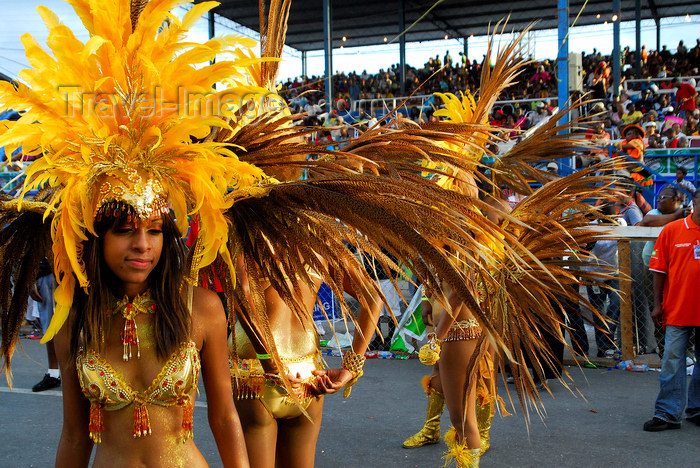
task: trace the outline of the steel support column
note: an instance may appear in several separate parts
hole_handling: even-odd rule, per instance
[[[467,60],[467,61],[469,60],[468,49],[468,36],[466,36],[464,37],[463,46],[463,53]]]
[[[619,94],[621,79],[621,67],[620,44],[620,24],[622,19],[621,17],[620,0],[613,0],[613,15],[617,15],[617,19],[613,23],[613,59],[612,57],[613,65],[613,96],[618,96]]]
[[[212,39],[215,35],[215,14],[213,10],[208,11],[208,27],[209,39]],[[215,59],[210,60],[210,64],[214,64],[215,63]],[[216,84],[214,84],[214,88],[216,88]]]
[[[635,61],[635,79],[642,79],[642,65],[641,46],[642,48],[641,39],[641,0],[635,0],[635,40],[636,44]]]
[[[400,90],[402,95],[406,95],[406,43],[404,31],[405,31],[405,0],[400,0],[399,2],[398,27],[400,36],[399,40],[400,68]]]
[[[307,77],[307,51],[301,51],[301,66],[302,70],[301,73],[303,77]]]
[[[569,10],[569,0],[558,0],[558,47],[557,68],[558,90],[558,105],[560,109],[564,107],[569,99],[569,73],[568,54],[569,48],[568,44]],[[564,124],[568,122],[568,114],[560,120],[559,124]]]
[[[656,46],[657,54],[661,49],[661,30],[660,19],[656,18],[655,20],[656,30]]]
[[[326,110],[329,114],[332,110],[333,100],[333,84],[332,75],[333,71],[332,58],[332,13],[331,0],[323,0],[324,35],[325,67],[325,88]]]

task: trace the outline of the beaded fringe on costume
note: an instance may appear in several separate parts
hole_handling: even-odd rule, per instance
[[[188,439],[193,438],[193,421],[194,401],[193,403],[189,397],[179,403],[183,407],[183,411],[182,428],[184,433],[184,437],[183,441]]]
[[[231,379],[234,397],[239,400],[244,399],[261,399],[264,385],[277,386],[284,388],[284,383],[282,378],[277,374],[258,374],[250,373],[246,375],[245,371],[241,371],[239,376],[232,375]],[[311,384],[303,381],[295,392],[302,404],[309,400],[313,397],[313,388]],[[293,405],[297,404],[293,397],[288,396],[284,399],[286,404]]]
[[[126,318],[124,324],[124,329],[120,336],[123,347],[123,360],[128,361],[132,357],[132,353],[131,349],[132,345],[135,345],[137,350],[137,358],[140,358],[140,345],[137,330],[137,326],[135,320],[132,318]]]
[[[95,443],[102,443],[101,434],[104,430],[104,411],[103,406],[99,403],[92,403],[90,409],[89,432],[90,439]],[[133,437],[136,438],[152,434],[148,411],[145,403],[141,403],[134,406]],[[178,406],[182,406],[183,410],[182,428],[184,432],[184,441],[193,437],[193,417],[194,405],[190,398],[187,398],[178,403]]]
[[[103,412],[103,408],[101,404],[93,402],[90,407],[89,432],[89,436],[91,440],[95,443],[101,443],[101,434],[104,430]]]
[[[136,438],[152,434],[151,433],[150,420],[147,408],[145,403],[141,403],[134,406],[134,414],[133,437]]]
[[[478,322],[474,319],[469,319],[463,321],[455,322],[450,328],[443,342],[458,341],[470,340],[479,338],[482,334],[482,330]]]

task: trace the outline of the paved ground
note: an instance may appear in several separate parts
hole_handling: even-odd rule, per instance
[[[529,432],[519,406],[516,414],[505,418],[495,416],[491,435],[492,447],[481,460],[481,467],[697,467],[700,463],[700,427],[685,422],[680,430],[646,434],[641,429],[643,422],[651,416],[658,385],[656,372],[638,373],[616,370],[568,368],[576,388],[573,393],[557,382],[552,383],[552,395],[544,397],[546,416],[531,415]],[[365,373],[348,400],[343,400],[341,395],[327,396],[323,425],[317,449],[316,466],[320,468],[409,467],[431,468],[442,466],[441,457],[445,447],[443,443],[414,450],[401,449],[401,442],[423,425],[426,401],[418,380],[429,369],[415,360],[367,360]],[[14,361],[14,391],[8,391],[3,375],[0,386],[0,438],[3,442],[0,451],[0,468],[52,466],[61,426],[61,395],[56,390],[33,395],[30,389],[45,373],[45,356],[43,346],[36,341],[22,339],[26,354],[19,350]],[[195,412],[195,440],[212,467],[220,466],[213,439],[207,425],[204,395]],[[443,434],[448,428],[447,418],[443,418]],[[330,365],[338,365],[338,358],[329,358]],[[508,398],[501,384],[500,394]]]

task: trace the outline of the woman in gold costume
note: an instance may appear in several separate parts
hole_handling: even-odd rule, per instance
[[[333,369],[324,369],[315,325],[311,313],[298,318],[275,290],[263,281],[260,286],[275,348],[283,367],[277,369],[270,357],[258,353],[239,320],[235,326],[235,353],[238,365],[231,372],[236,406],[241,418],[251,465],[262,468],[285,467],[313,467],[317,440],[321,426],[324,395],[335,393],[354,378],[357,369],[347,365]],[[366,291],[358,296],[361,306],[358,318],[358,329],[347,355],[362,361],[382,304],[378,296]],[[301,301],[306,310],[311,311],[317,300],[316,292],[321,285],[320,277],[310,270],[313,288],[295,277],[287,280],[299,288]],[[287,391],[280,374],[286,376],[291,388]],[[249,288],[245,279],[243,288]],[[346,284],[347,289],[352,291],[350,284]]]
[[[421,310],[423,322],[433,330],[428,335],[431,342],[427,348],[434,350],[442,343],[439,362],[435,362],[431,374],[424,377],[422,381],[423,387],[428,397],[428,404],[426,420],[420,431],[405,440],[403,444],[403,448],[414,448],[437,443],[441,440],[440,419],[446,403],[453,427],[461,427],[460,438],[467,441],[470,448],[474,449],[472,463],[477,463],[480,456],[489,448],[491,420],[495,412],[496,392],[496,373],[493,360],[494,350],[491,346],[480,358],[476,376],[467,376],[467,367],[476,350],[476,340],[483,332],[471,313],[462,306],[455,317],[446,312],[442,304],[424,295]],[[494,208],[487,209],[485,215],[492,222],[499,224],[504,220],[499,213],[510,212],[507,204],[487,195],[486,202]],[[447,338],[440,339],[437,327],[448,328]],[[457,432],[453,429],[445,438],[452,444]],[[466,402],[463,397],[465,388],[469,389]],[[466,432],[470,434],[469,438],[465,437]]]
[[[527,178],[544,184],[549,180],[527,163],[541,160],[546,155],[559,156],[574,153],[575,139],[563,134],[556,122],[569,110],[564,108],[541,128],[503,155],[496,157],[489,180],[479,174],[481,155],[488,154],[486,142],[455,148],[471,165],[467,171],[431,164],[425,164],[433,174],[432,179],[446,188],[477,198],[481,192],[482,203],[472,202],[472,207],[482,219],[472,226],[483,224],[495,226],[496,234],[473,229],[471,234],[482,250],[471,256],[453,255],[454,261],[465,273],[476,303],[467,303],[450,293],[449,285],[441,285],[448,295],[448,301],[424,297],[424,322],[435,327],[427,345],[421,349],[421,361],[430,365],[436,364],[433,373],[422,380],[428,397],[428,410],[424,428],[404,441],[404,447],[411,448],[440,442],[440,415],[446,403],[453,426],[444,437],[448,447],[446,465],[454,463],[459,467],[479,466],[479,458],[490,446],[489,431],[497,400],[495,361],[507,349],[510,355],[520,342],[528,344],[527,355],[532,355],[534,349],[544,349],[545,361],[551,358],[547,347],[531,324],[541,323],[562,342],[561,323],[557,316],[555,294],[572,298],[571,289],[563,290],[560,283],[571,283],[576,281],[562,266],[561,259],[572,246],[579,246],[571,239],[590,236],[590,232],[574,231],[574,226],[583,227],[584,214],[592,211],[581,195],[587,193],[594,198],[602,196],[604,189],[585,186],[584,173],[575,174],[533,194]],[[523,64],[517,40],[500,50],[494,67],[484,67],[478,101],[468,93],[460,98],[450,94],[437,94],[444,102],[444,107],[435,112],[443,124],[465,123],[484,124],[498,95],[513,82]],[[530,196],[529,201],[512,213],[509,206],[493,196],[503,185]],[[539,400],[531,376],[521,372],[518,381],[518,397]],[[554,299],[554,306],[533,302],[532,290],[537,297]],[[578,257],[569,261],[579,265],[588,255],[581,251]],[[543,231],[550,243],[547,247],[537,237]],[[518,362],[524,361],[523,351],[517,351]],[[477,188],[475,177],[481,178],[481,188]],[[514,317],[530,317],[520,322]]]
[[[200,371],[206,389],[209,421],[224,467],[249,467],[241,426],[234,404],[227,355],[226,320],[220,300],[213,293],[188,285],[189,265],[208,265],[218,254],[232,263],[226,249],[225,193],[228,180],[236,174],[241,185],[248,184],[246,177],[262,172],[240,162],[219,145],[201,141],[212,129],[210,109],[190,110],[189,103],[176,100],[180,88],[214,92],[213,85],[221,79],[242,73],[235,60],[209,64],[219,52],[251,45],[236,38],[213,39],[204,44],[185,42],[187,28],[214,5],[194,5],[181,19],[169,11],[177,2],[103,1],[98,9],[90,0],[70,0],[91,37],[84,44],[47,8],[38,9],[49,29],[49,55],[29,35],[23,36],[31,69],[22,71],[23,84],[0,83],[0,103],[23,113],[20,119],[1,128],[0,144],[13,150],[22,145],[26,155],[38,157],[25,169],[26,179],[19,199],[4,200],[0,211],[1,243],[0,301],[2,305],[2,346],[0,353],[10,382],[11,365],[27,291],[42,255],[54,259],[56,312],[43,340],[55,339],[63,378],[63,429],[55,461],[58,467],[88,466],[95,445],[95,467],[204,467],[208,464],[193,442],[193,414]],[[198,252],[188,261],[182,241],[189,213],[202,219]],[[69,93],[59,88],[65,82],[75,85]]]
[[[109,201],[98,210],[95,231],[82,246],[91,284],[88,295],[78,288],[68,322],[55,337],[63,379],[64,424],[57,455],[57,466],[87,466],[94,442],[97,447],[93,466],[128,467],[137,465],[158,466],[205,467],[207,463],[192,440],[192,418],[200,369],[206,389],[209,420],[224,466],[249,467],[239,419],[231,399],[226,356],[226,320],[220,300],[215,294],[204,289],[185,286],[181,265],[185,263],[185,250],[170,212],[155,211],[149,216],[138,216],[133,208],[122,201]]]

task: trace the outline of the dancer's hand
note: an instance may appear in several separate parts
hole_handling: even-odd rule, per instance
[[[297,372],[295,376],[291,374],[287,374],[287,380],[289,381],[290,385],[293,390],[297,390],[301,387],[302,381],[301,375]]]
[[[353,374],[346,369],[340,368],[332,368],[330,369],[315,370],[311,372],[316,376],[316,380],[312,384],[317,395],[330,394],[335,393],[341,389],[348,382],[353,378]]]

